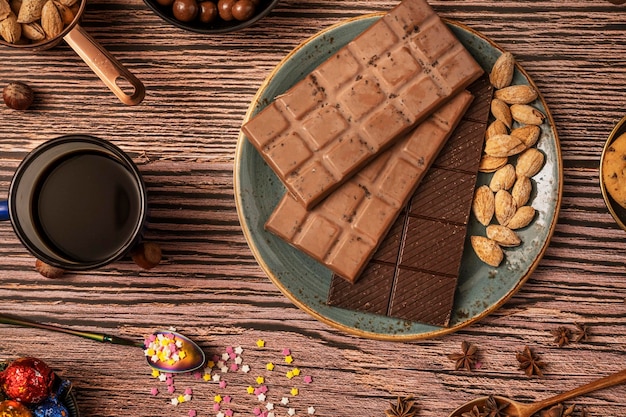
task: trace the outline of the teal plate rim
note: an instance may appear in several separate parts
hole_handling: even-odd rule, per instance
[[[325,267],[263,229],[264,223],[286,190],[242,132],[239,136],[236,149],[234,171],[234,189],[236,208],[244,235],[255,258],[268,277],[291,302],[316,319],[348,334],[371,339],[395,341],[411,341],[432,338],[455,332],[485,317],[500,307],[517,292],[535,270],[548,246],[556,225],[562,197],[563,172],[560,146],[554,121],[543,97],[539,93],[539,98],[533,104],[547,116],[537,148],[546,156],[545,166],[533,179],[534,189],[530,203],[538,213],[532,224],[519,232],[523,242],[520,247],[505,250],[505,260],[499,268],[492,268],[479,261],[468,242],[464,253],[450,326],[440,327],[357,311],[347,310],[327,305],[326,299],[332,273]],[[261,85],[249,107],[244,119],[244,123],[343,46],[381,17],[383,12],[356,17],[340,22],[323,30],[302,43],[281,60]],[[487,73],[503,49],[480,33],[458,22],[445,20],[450,28]],[[530,85],[539,90],[520,64],[517,63],[513,83]],[[484,233],[484,227],[471,217],[467,236]],[[479,174],[478,184],[488,183],[492,174]]]

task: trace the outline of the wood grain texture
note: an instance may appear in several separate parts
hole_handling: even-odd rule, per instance
[[[99,270],[52,280],[37,275],[33,259],[20,244],[8,223],[0,224],[0,310],[43,322],[139,339],[162,326],[174,326],[200,343],[211,354],[220,354],[226,346],[244,346],[244,360],[254,368],[250,374],[228,374],[229,385],[225,391],[190,376],[176,376],[177,393],[192,386],[195,399],[177,407],[170,405],[166,385],[152,379],[139,349],[113,346],[37,330],[0,326],[0,360],[37,355],[74,383],[83,416],[185,416],[191,407],[201,416],[215,415],[212,398],[217,392],[233,395],[235,415],[252,415],[252,408],[263,404],[244,392],[270,360],[280,364],[282,347],[291,348],[298,367],[315,378],[291,402],[301,416],[311,404],[319,416],[380,416],[397,396],[413,395],[423,417],[445,416],[464,401],[493,392],[526,401],[547,397],[626,367],[626,232],[617,228],[603,202],[598,181],[598,162],[607,136],[626,108],[626,8],[603,0],[552,1],[434,0],[430,3],[441,15],[475,28],[514,54],[536,83],[554,115],[565,165],[563,199],[559,220],[551,245],[533,276],[509,302],[484,320],[447,337],[411,343],[372,341],[349,336],[319,322],[292,305],[266,278],[247,246],[238,221],[233,197],[233,162],[239,128],[252,97],[270,70],[299,43],[330,25],[361,14],[390,10],[398,1],[285,0],[262,22],[240,33],[210,36],[188,33],[164,23],[139,0],[89,0],[81,25],[147,86],[146,100],[136,108],[122,105],[66,44],[38,53],[0,48],[0,85],[16,80],[31,84],[38,97],[32,110],[18,113],[0,105],[0,189],[7,190],[15,168],[26,153],[45,140],[67,133],[89,133],[115,142],[136,160],[148,186],[151,217],[145,237],[162,245],[165,260],[157,269],[142,271],[126,258]],[[593,416],[626,416],[626,387],[620,386],[579,398],[576,403],[586,406]],[[517,367],[515,353],[530,345],[548,365],[545,378],[527,378]],[[446,354],[458,352],[463,339],[479,346],[481,367],[472,372],[456,371]],[[575,322],[587,323],[592,339],[558,348],[549,332],[559,326],[573,327]],[[295,383],[277,372],[268,376],[269,397],[276,405]],[[256,349],[255,340],[266,339],[266,349]],[[149,394],[154,385],[162,391],[156,398]],[[286,416],[286,409],[277,406],[277,416]]]

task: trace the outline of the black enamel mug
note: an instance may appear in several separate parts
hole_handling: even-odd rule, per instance
[[[18,238],[34,256],[47,264],[67,270],[85,270],[98,268],[122,257],[140,242],[147,217],[147,198],[145,186],[138,170],[132,159],[116,146],[105,140],[86,135],[69,135],[47,141],[30,152],[17,168],[10,185],[8,200],[0,202],[0,220],[9,220]]]

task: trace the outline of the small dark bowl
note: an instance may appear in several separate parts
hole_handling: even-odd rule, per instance
[[[255,15],[250,19],[243,21],[233,20],[229,21],[225,21],[219,18],[213,23],[205,24],[197,20],[190,22],[183,22],[176,19],[173,15],[171,6],[162,6],[154,0],[144,0],[147,6],[155,12],[159,16],[166,21],[171,24],[182,29],[198,33],[209,34],[216,34],[232,32],[246,28],[254,24],[270,13],[280,0],[261,0]]]
[[[617,123],[609,135],[607,140],[604,146],[600,161],[599,174],[599,179],[603,198],[610,213],[620,228],[626,231],[626,209],[618,204],[609,193],[604,182],[603,174],[603,168],[607,151],[610,146],[617,138],[626,133],[626,115]]]

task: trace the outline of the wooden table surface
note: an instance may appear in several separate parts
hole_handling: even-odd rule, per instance
[[[477,29],[514,55],[538,85],[554,117],[562,149],[564,185],[559,221],[547,252],[530,279],[505,305],[479,322],[448,336],[406,343],[370,340],[348,335],[318,321],[293,305],[265,276],[248,247],[238,221],[233,190],[233,165],[238,132],[250,101],[270,70],[300,42],[329,26],[350,17],[392,9],[396,0],[282,0],[270,15],[255,26],[235,34],[208,36],[182,31],[161,20],[140,0],[89,0],[81,25],[145,84],[148,93],[141,105],[123,106],[66,44],[36,54],[4,47],[0,49],[0,85],[16,80],[30,84],[38,95],[34,107],[22,113],[0,106],[0,189],[7,190],[17,164],[37,144],[66,133],[87,133],[115,142],[135,160],[147,183],[152,216],[145,237],[161,245],[165,259],[158,267],[146,272],[126,258],[93,272],[66,274],[60,279],[45,279],[34,270],[34,258],[22,247],[8,222],[0,225],[0,311],[51,324],[139,339],[157,329],[172,326],[199,342],[210,356],[222,354],[228,346],[244,348],[242,357],[252,371],[224,374],[226,389],[186,374],[175,377],[176,394],[168,393],[166,383],[153,378],[140,350],[34,329],[0,325],[0,361],[36,355],[73,383],[83,416],[187,416],[192,409],[200,416],[213,416],[214,395],[231,395],[234,415],[250,415],[265,404],[245,390],[266,374],[267,400],[275,404],[275,416],[285,416],[289,406],[304,416],[312,405],[319,416],[380,416],[397,397],[414,396],[419,416],[446,416],[458,405],[479,395],[500,394],[526,401],[544,398],[626,368],[626,233],[618,228],[604,205],[598,181],[599,159],[607,136],[626,110],[626,8],[603,0],[548,1],[434,0],[430,3],[439,14]],[[626,416],[626,387],[618,386],[567,402],[585,407],[591,416]],[[547,365],[544,378],[528,377],[519,369],[515,355],[529,345]],[[460,352],[462,341],[473,343],[480,351],[480,367],[472,371],[456,370],[448,354]],[[572,327],[585,322],[591,333],[589,340],[559,347],[550,332],[560,326]],[[194,391],[192,400],[175,406],[169,401],[189,387]],[[284,372],[296,365],[303,374],[290,380]],[[281,349],[290,348],[295,362],[285,363]],[[264,370],[268,361],[277,364],[274,373]],[[302,376],[312,375],[313,383],[304,384]],[[292,399],[287,407],[279,403],[284,396]],[[299,396],[290,396],[292,386],[300,389]],[[267,343],[262,350],[256,346],[259,338]]]

